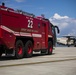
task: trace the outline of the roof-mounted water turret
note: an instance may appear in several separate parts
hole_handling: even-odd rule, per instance
[[[2,3],[2,6],[5,6],[5,3]]]

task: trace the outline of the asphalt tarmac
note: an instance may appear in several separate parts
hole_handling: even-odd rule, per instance
[[[0,58],[0,75],[76,75],[76,47],[56,47],[55,50],[54,50],[52,55],[43,55],[45,54],[41,55],[40,53],[34,53],[33,57],[31,58],[16,59],[15,59],[12,57],[8,57],[2,56],[4,57]]]

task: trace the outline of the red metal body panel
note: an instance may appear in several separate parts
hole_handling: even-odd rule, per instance
[[[50,26],[49,25],[49,21],[44,19],[41,17],[36,17],[30,16],[25,14],[25,16],[23,13],[14,11],[13,9],[1,6],[0,7],[0,41],[1,39],[4,43],[4,45],[6,45],[10,50],[10,48],[14,48],[15,43],[16,39],[17,36],[24,37],[30,38],[29,37],[33,38],[34,44],[33,50],[34,48],[34,50],[37,49],[44,49],[48,48],[48,36],[51,36],[52,39],[52,30]]]

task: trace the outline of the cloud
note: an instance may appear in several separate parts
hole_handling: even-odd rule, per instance
[[[70,17],[67,16],[60,16],[59,14],[55,13],[53,17],[53,18],[58,19],[65,19]]]
[[[24,0],[15,0],[18,2],[24,2]]]
[[[54,16],[53,16],[48,20],[52,21],[50,22],[53,23],[53,24],[58,26],[60,30],[60,35],[76,35],[76,19],[68,17],[69,16],[62,16],[57,13],[55,13]]]

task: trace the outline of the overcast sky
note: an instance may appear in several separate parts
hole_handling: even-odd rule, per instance
[[[31,13],[36,14],[34,15],[38,16],[42,14],[44,14],[46,18],[48,18],[51,22],[59,27],[61,32],[59,36],[66,35],[76,35],[76,0],[0,0],[0,4],[3,2],[5,2],[6,6],[9,7],[16,9],[18,9]]]

